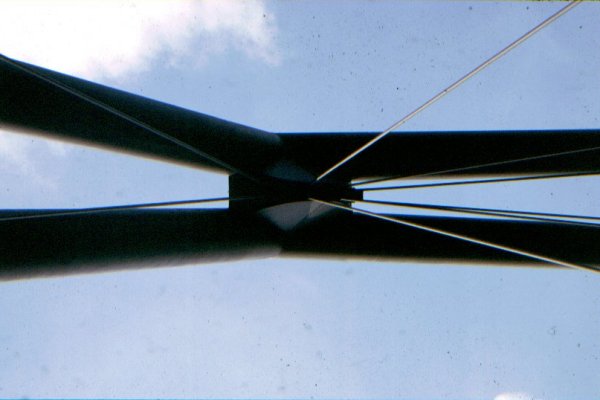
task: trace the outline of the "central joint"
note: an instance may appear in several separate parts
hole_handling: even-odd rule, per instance
[[[363,191],[352,188],[348,183],[328,182],[303,182],[272,178],[266,178],[256,181],[237,174],[229,176],[229,195],[231,199],[242,198],[248,198],[248,200],[230,202],[230,208],[240,210],[256,210],[281,204],[302,201],[306,201],[311,198],[327,201],[358,201],[363,199]]]

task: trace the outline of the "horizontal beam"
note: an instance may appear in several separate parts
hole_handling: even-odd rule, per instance
[[[405,177],[480,166],[484,166],[460,171],[443,173],[444,175],[466,177],[592,171],[600,171],[600,129],[592,130],[481,131],[427,132],[396,132],[389,135],[378,144],[330,175],[327,179],[346,181],[362,178],[398,176]],[[336,160],[372,138],[376,133],[341,133],[281,133],[284,157],[313,174],[317,174]],[[531,159],[539,156],[573,151],[577,153]],[[517,159],[527,159],[519,162],[502,163]]]

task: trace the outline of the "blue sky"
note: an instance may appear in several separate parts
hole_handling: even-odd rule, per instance
[[[2,283],[0,291],[0,397],[191,397],[366,398],[585,399],[600,395],[600,282],[597,276],[577,271],[276,258],[228,263]],[[337,131],[376,131],[384,129],[559,8],[559,3],[328,2],[162,3],[104,3],[37,2],[30,8],[10,2],[0,3],[0,53],[237,122],[276,132]],[[600,5],[586,2],[404,126],[404,130],[462,130],[599,128],[600,111],[597,97],[600,87]],[[0,203],[2,208],[81,207],[219,196],[227,193],[227,177],[172,165],[3,131],[0,135]],[[376,198],[599,215],[600,180],[591,178],[378,195]]]

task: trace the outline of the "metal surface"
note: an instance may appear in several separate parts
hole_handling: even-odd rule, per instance
[[[274,239],[274,229],[260,218],[233,216],[228,209],[203,210],[191,209],[168,209],[164,210],[133,210],[115,211],[0,222],[0,280],[6,280],[140,268],[161,267],[210,262],[216,262],[278,255],[279,249]],[[20,211],[13,212],[1,211],[0,219],[29,213],[38,214],[40,210]]]
[[[383,215],[351,208],[353,202],[363,200],[363,184],[408,177],[497,177],[493,179],[477,179],[477,183],[501,182],[597,174],[600,170],[600,130],[588,130],[385,133],[387,146],[373,146],[359,158],[344,160],[344,168],[334,168],[319,176],[324,169],[365,142],[373,143],[384,136],[376,133],[269,133],[114,89],[0,56],[0,127],[58,138],[229,174],[229,198],[138,204],[70,210],[0,210],[0,280],[242,259],[252,257],[307,256],[429,262],[568,267],[597,271],[600,264],[600,231],[596,224],[552,220],[552,215],[430,205],[429,209],[484,214],[490,218],[454,218],[429,216]],[[231,199],[230,209],[158,209],[154,208]],[[428,185],[403,185],[403,189],[474,183],[463,181]],[[512,218],[498,221],[499,216]]]
[[[580,253],[597,253],[594,249],[579,248],[579,254],[565,252],[564,247],[573,250],[571,243],[567,246],[556,238],[569,239],[569,243],[575,238],[565,235],[570,227],[573,236],[578,229],[590,235],[585,241],[585,245],[592,245],[588,240],[593,237],[597,240],[600,236],[600,231],[596,227],[586,228],[555,224],[524,222],[510,222],[490,220],[475,220],[433,217],[413,217],[398,215],[385,215],[346,206],[346,205],[314,199],[314,201],[349,212],[385,222],[393,226],[402,226],[414,232],[419,231],[434,235],[428,240],[422,238],[416,243],[422,250],[422,254],[413,256],[418,259],[431,257],[429,251],[433,254],[440,251],[447,252],[445,256],[446,260],[455,260],[465,256],[457,252],[451,255],[456,250],[440,244],[435,236],[452,240],[458,249],[461,242],[489,249],[496,253],[490,261],[510,262],[511,258],[506,255],[515,255],[522,258],[521,262],[531,263],[540,262],[558,266],[596,272],[600,273],[600,268],[597,254],[589,258]],[[371,232],[368,241],[389,239],[380,232]],[[406,232],[386,232],[392,237],[406,239]],[[404,249],[405,244],[403,239],[398,245]],[[558,250],[551,245],[558,247],[562,245],[563,249]],[[364,232],[358,237],[366,237]],[[474,248],[472,254],[477,254]]]
[[[468,263],[481,265],[549,267],[541,261],[420,230],[340,210],[311,208],[306,215],[301,214],[292,225],[279,226],[274,219],[283,217],[283,221],[288,220],[298,211],[297,207],[283,208],[279,214],[266,212],[243,216],[226,209],[208,210],[186,209],[116,211],[31,220],[1,222],[0,227],[0,280],[112,271],[135,268],[149,268],[277,256],[294,257],[319,257],[404,262]],[[413,223],[453,232],[510,247],[516,247],[528,252],[542,254],[574,264],[600,266],[600,229],[551,223],[400,215],[385,214],[385,218],[399,218]],[[0,218],[39,212],[39,210],[0,212]]]
[[[386,137],[385,146],[374,146],[359,158],[348,163],[325,180],[348,181],[368,177],[403,177],[443,175],[447,177],[507,176],[512,175],[583,172],[600,171],[600,129],[588,130],[569,130],[433,132],[428,131],[393,133]],[[280,134],[283,146],[284,157],[313,174],[325,167],[329,162],[372,137],[375,133],[341,133],[310,133]]]
[[[211,169],[223,173],[235,171],[250,174],[260,174],[276,160],[280,140],[276,135],[139,96],[0,56],[0,127],[28,133],[33,133],[158,159]]]

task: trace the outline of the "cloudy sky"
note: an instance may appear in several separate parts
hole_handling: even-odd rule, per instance
[[[2,283],[0,290],[0,397],[188,397],[366,398],[587,399],[600,395],[600,279],[584,272],[326,260],[269,259],[254,261]],[[274,132],[313,131],[377,131],[385,128],[562,6],[557,3],[268,2],[4,1],[0,3],[0,50],[1,54],[213,115]],[[586,2],[405,126],[406,130],[599,128],[600,5]],[[2,131],[0,135],[0,208],[69,208],[227,195],[227,177],[153,161]],[[392,199],[599,215],[600,180],[591,178],[507,185],[483,189],[457,188],[382,197]]]

